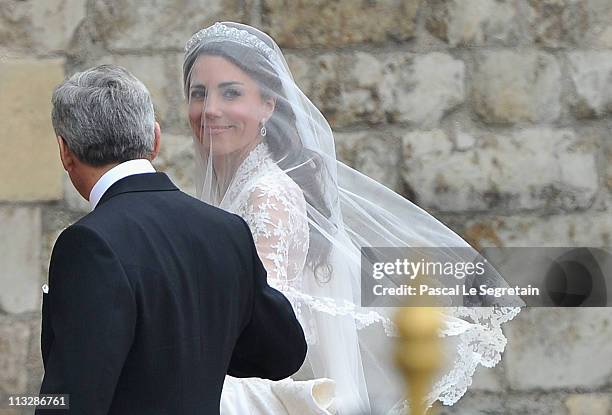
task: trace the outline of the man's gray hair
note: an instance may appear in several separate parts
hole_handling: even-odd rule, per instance
[[[114,65],[102,65],[75,74],[57,87],[52,95],[52,122],[56,134],[64,139],[68,147],[82,162],[94,166],[101,166],[150,156],[154,148],[154,127],[155,121],[153,105],[150,95],[145,85],[125,69]]]

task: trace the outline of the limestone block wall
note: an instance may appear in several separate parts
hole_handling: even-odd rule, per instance
[[[51,248],[60,231],[87,212],[88,204],[73,190],[60,165],[50,119],[50,99],[53,87],[71,73],[102,63],[121,64],[143,80],[152,93],[163,134],[162,152],[155,166],[168,172],[181,188],[193,193],[193,158],[181,87],[182,46],[193,32],[218,20],[234,20],[252,24],[271,34],[283,49],[298,84],[327,117],[336,133],[337,152],[344,161],[429,210],[477,246],[611,246],[612,239],[612,3],[608,0],[237,0],[0,0],[0,257],[0,403],[10,394],[37,391],[42,373],[39,348],[41,285],[45,282]],[[602,309],[529,309],[505,328],[509,343],[502,362],[493,370],[480,370],[468,394],[454,407],[442,409],[444,414],[612,414],[612,312]],[[30,412],[0,408],[0,415]]]

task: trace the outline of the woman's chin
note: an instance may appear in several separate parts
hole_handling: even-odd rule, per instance
[[[232,148],[228,148],[227,146],[223,145],[215,145],[214,140],[211,152],[213,157],[225,156],[232,153],[236,149]]]

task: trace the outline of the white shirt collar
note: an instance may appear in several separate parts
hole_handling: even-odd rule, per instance
[[[136,159],[124,162],[114,167],[105,173],[96,183],[91,190],[89,198],[90,206],[93,211],[106,191],[116,182],[128,176],[146,173],[155,173],[156,171],[148,159]]]

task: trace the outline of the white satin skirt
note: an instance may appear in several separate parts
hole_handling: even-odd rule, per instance
[[[308,415],[312,414],[331,415],[335,413],[334,404],[335,384],[333,380],[326,378],[302,381],[295,381],[291,378],[275,381],[257,378],[238,378],[226,376],[221,397],[220,411],[221,415]]]

